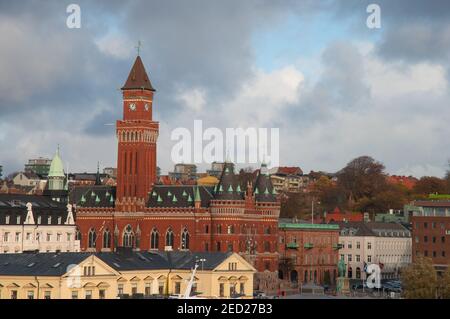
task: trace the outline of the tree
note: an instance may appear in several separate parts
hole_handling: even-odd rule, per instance
[[[425,176],[420,179],[415,185],[413,189],[413,193],[418,195],[427,196],[430,194],[438,193],[439,194],[445,194],[447,191],[447,186],[446,182],[442,179],[437,177]]]
[[[342,170],[337,173],[338,181],[338,185],[342,187],[346,194],[350,208],[355,203],[364,198],[371,198],[386,187],[386,176],[384,172],[385,168],[383,164],[368,156],[361,156],[349,162]]]
[[[450,267],[447,267],[447,270],[444,272],[443,277],[441,281],[441,297],[444,299],[450,299]]]
[[[401,275],[404,288],[404,297],[408,299],[433,299],[437,297],[437,288],[438,284],[437,275],[432,263],[432,259],[425,257],[418,257],[416,261],[404,270]]]

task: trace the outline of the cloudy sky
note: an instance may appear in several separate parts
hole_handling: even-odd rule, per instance
[[[202,119],[204,127],[275,127],[280,129],[280,164],[300,166],[304,171],[315,170],[337,171],[353,158],[362,155],[369,155],[384,163],[389,173],[443,176],[450,156],[450,0],[340,0],[279,0],[225,0],[79,1],[14,1],[0,0],[0,162],[6,173],[22,168],[27,159],[42,156],[52,157],[59,143],[64,162],[68,163],[70,171],[94,171],[98,160],[102,167],[115,166],[117,150],[113,123],[122,116],[120,89],[136,56],[135,46],[138,40],[142,41],[141,55],[153,85],[157,90],[154,105],[154,118],[160,122],[158,162],[164,173],[173,166],[170,155],[174,143],[169,134],[177,127],[193,128],[194,119]],[[381,29],[368,29],[366,7],[374,1],[381,6]],[[66,7],[71,3],[78,3],[81,9],[81,29],[68,29]]]

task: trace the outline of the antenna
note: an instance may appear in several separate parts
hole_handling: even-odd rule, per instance
[[[140,49],[142,44],[140,40],[139,39],[136,47],[135,47],[137,50],[137,54],[139,57],[140,53]]]

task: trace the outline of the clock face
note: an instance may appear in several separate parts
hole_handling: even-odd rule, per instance
[[[144,104],[146,105],[144,107],[147,112],[149,109],[150,108],[148,104]]]
[[[129,104],[129,108],[131,111],[135,111],[136,109],[136,104],[135,103],[131,103]]]

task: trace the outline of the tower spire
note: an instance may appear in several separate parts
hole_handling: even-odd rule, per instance
[[[99,162],[97,162],[97,167],[96,180],[95,185],[101,185],[101,182],[99,170]]]

